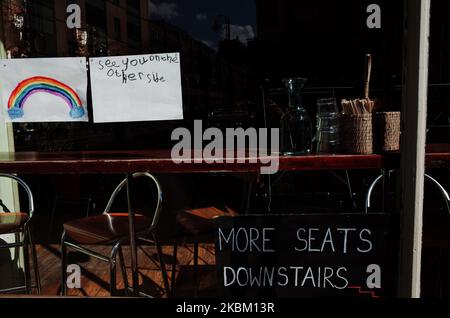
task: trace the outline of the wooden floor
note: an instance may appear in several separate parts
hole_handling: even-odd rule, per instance
[[[109,297],[109,264],[77,252],[69,252],[68,264],[79,264],[82,272],[81,289],[75,289],[69,290],[69,296],[99,297]],[[176,276],[172,278],[173,246],[163,246],[163,252],[170,285],[175,278],[174,297],[195,297],[195,292],[193,274],[193,259],[192,246],[179,246],[177,254],[177,265]],[[37,245],[38,259],[43,296],[60,296],[61,284],[61,263],[59,245],[52,245],[48,246]],[[152,246],[139,247],[138,255],[140,291],[153,297],[166,297],[161,273],[157,260],[156,248]],[[217,282],[215,266],[214,245],[201,245],[199,251],[199,286],[197,296],[202,297],[214,297],[217,293]],[[118,263],[117,270],[117,287],[119,295],[124,295],[124,284]],[[128,277],[131,283],[130,255],[129,247],[125,246],[124,254]],[[93,250],[108,255],[111,247],[103,246],[95,246]]]

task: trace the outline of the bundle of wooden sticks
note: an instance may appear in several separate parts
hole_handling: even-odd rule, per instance
[[[361,99],[347,100],[343,99],[341,102],[342,109],[342,113],[348,115],[358,115],[363,114],[372,113],[375,107],[375,101],[371,100],[369,98],[365,99]]]
[[[342,109],[342,113],[348,115],[355,115],[368,114],[372,113],[375,109],[376,105],[375,101],[369,98],[370,84],[372,68],[372,58],[370,54],[366,54],[366,61],[365,69],[366,73],[365,76],[364,95],[364,99],[359,99],[347,100],[343,99],[341,102]]]

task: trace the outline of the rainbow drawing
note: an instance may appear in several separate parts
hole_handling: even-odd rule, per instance
[[[80,99],[76,92],[67,85],[52,78],[40,76],[35,76],[24,80],[18,84],[11,94],[8,101],[8,113],[11,119],[18,119],[23,117],[24,113],[24,106],[28,98],[35,93],[48,93],[62,98],[66,102],[70,109],[69,115],[73,118],[79,118],[84,116],[85,112]]]

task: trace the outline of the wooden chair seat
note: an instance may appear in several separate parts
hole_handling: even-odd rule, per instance
[[[214,234],[215,226],[213,220],[218,217],[227,216],[237,216],[238,214],[230,208],[226,207],[220,209],[216,207],[205,207],[207,208],[202,208],[186,210],[182,211],[176,215],[176,221],[179,234],[193,236],[195,237],[212,235]]]
[[[67,236],[81,244],[101,244],[109,242],[119,238],[128,236],[129,230],[129,224],[128,213],[108,213],[106,214],[91,216],[64,223],[64,227]],[[148,229],[151,224],[152,220],[148,217],[137,214],[135,216],[135,225],[137,233],[144,230]]]
[[[0,234],[5,234],[18,232],[22,230],[25,223],[29,220],[29,216],[25,213],[21,213],[19,212],[17,213],[0,213]]]

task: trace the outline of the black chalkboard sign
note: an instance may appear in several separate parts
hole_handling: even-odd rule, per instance
[[[392,240],[391,219],[388,214],[300,214],[296,215],[257,215],[219,218],[215,221],[217,225],[216,240],[216,261],[220,285],[225,296],[248,297],[264,296],[287,297],[390,297],[394,292],[393,276],[396,260],[395,245]]]

